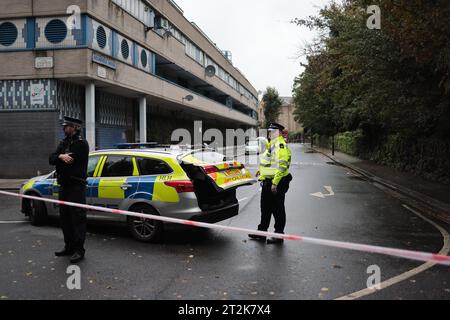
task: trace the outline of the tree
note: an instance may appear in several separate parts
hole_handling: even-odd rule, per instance
[[[272,87],[268,87],[265,92],[263,96],[262,101],[264,108],[265,123],[264,126],[266,128],[273,122],[277,122],[281,111],[282,101],[277,90]]]
[[[319,37],[304,50],[307,60],[304,72],[295,79],[293,92],[296,119],[318,134],[330,136],[340,132],[360,132],[361,146],[358,152],[360,156],[401,167],[415,167],[428,170],[437,169],[433,162],[435,157],[431,154],[429,164],[424,159],[429,141],[433,141],[434,149],[429,152],[438,153],[442,159],[449,157],[450,143],[450,79],[449,75],[450,59],[450,34],[448,30],[448,17],[450,13],[450,2],[446,0],[425,1],[421,0],[343,0],[332,2],[321,10],[318,16],[293,20],[296,25],[319,30]],[[369,16],[365,9],[370,5],[377,5],[381,8],[382,24],[380,31],[367,28],[366,23]]]

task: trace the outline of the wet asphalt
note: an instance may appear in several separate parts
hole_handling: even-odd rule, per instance
[[[339,298],[367,288],[368,268],[375,265],[381,269],[381,281],[386,281],[418,267],[424,263],[387,256],[325,247],[290,241],[281,246],[275,246],[247,239],[246,234],[193,228],[174,225],[167,226],[163,242],[158,244],[138,243],[129,236],[125,225],[89,223],[86,246],[87,258],[81,264],[81,290],[69,290],[65,284],[69,276],[66,272],[70,263],[67,258],[55,258],[52,253],[64,246],[57,220],[44,227],[34,227],[24,221],[18,200],[0,196],[0,299],[132,299],[157,300],[326,300]],[[404,207],[403,203],[345,168],[329,163],[329,159],[317,153],[309,153],[306,146],[292,144],[293,160],[291,171],[294,177],[286,198],[287,220],[286,233],[311,237],[438,253],[444,245],[443,235],[436,227]],[[362,299],[450,299],[450,267],[435,266],[382,290],[358,298]],[[240,215],[221,224],[255,229],[259,222],[259,185],[239,189],[238,199],[242,200]],[[335,194],[322,198],[310,195],[319,192],[330,194],[324,186],[330,186]],[[439,222],[435,222],[448,232],[450,228]],[[250,165],[252,172],[256,172],[256,165]]]

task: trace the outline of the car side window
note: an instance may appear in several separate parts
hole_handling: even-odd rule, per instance
[[[141,176],[154,175],[160,175],[171,174],[173,171],[169,165],[163,161],[161,160],[149,158],[143,158],[138,157],[136,160],[140,174]]]
[[[132,176],[134,169],[132,159],[132,157],[128,156],[108,156],[104,165],[101,176],[104,177],[121,177]]]
[[[94,173],[100,158],[100,156],[92,156],[90,157],[89,158],[87,171],[87,176],[89,177],[93,177]]]

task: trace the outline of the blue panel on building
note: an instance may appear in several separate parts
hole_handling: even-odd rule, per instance
[[[101,149],[107,149],[114,148],[115,145],[119,143],[127,143],[126,132],[126,128],[120,128],[104,127],[98,126],[97,131],[97,146]]]
[[[27,48],[31,49],[34,48],[35,48],[36,40],[36,24],[34,16],[29,18],[27,18],[27,22],[26,27],[27,34],[26,38]]]

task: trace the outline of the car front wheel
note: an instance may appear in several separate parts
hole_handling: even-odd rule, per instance
[[[149,242],[153,243],[158,241],[161,239],[163,232],[163,223],[159,221],[148,219],[138,217],[128,216],[127,221],[129,230],[132,236],[137,240],[143,242]],[[132,207],[129,211],[140,213],[152,215],[159,215],[155,209],[150,206],[144,204],[140,204]]]

